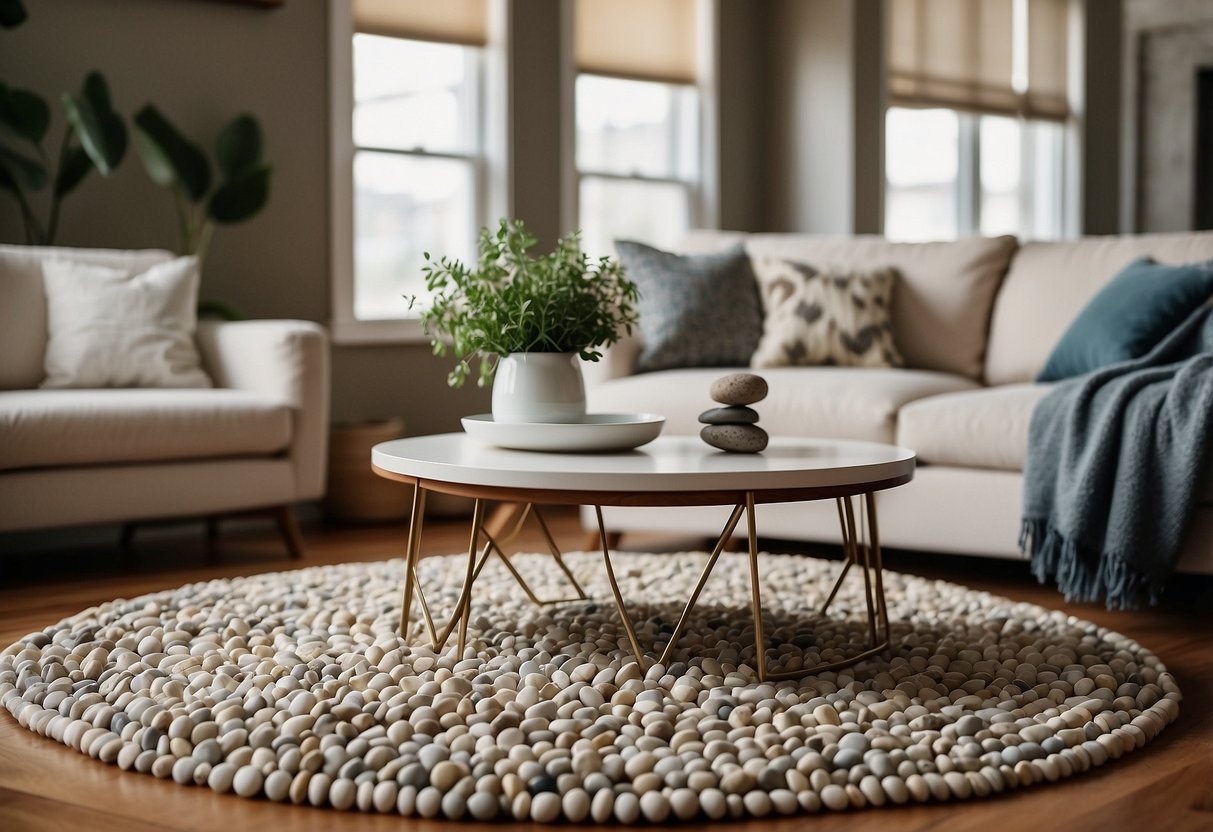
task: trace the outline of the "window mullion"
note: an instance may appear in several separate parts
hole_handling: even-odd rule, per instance
[[[957,194],[956,203],[958,236],[975,233],[980,227],[981,184],[980,179],[980,128],[979,117],[973,114],[960,112],[958,116],[958,145]]]

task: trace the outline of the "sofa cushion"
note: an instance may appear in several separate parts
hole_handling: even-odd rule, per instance
[[[897,444],[915,450],[921,463],[1018,471],[1023,471],[1026,456],[1030,418],[1036,403],[1053,388],[1046,384],[1019,384],[932,396],[909,403],[900,412],[898,418]]]
[[[938,243],[892,243],[875,236],[835,238],[793,234],[741,234],[733,232],[695,231],[686,236],[679,250],[694,252],[719,250],[743,240],[750,257],[774,257],[810,264],[820,270],[869,271],[890,266],[900,274],[893,293],[892,317],[894,337],[908,367],[962,375],[974,379],[981,378],[990,316],[996,293],[1017,245],[1014,237],[974,238]]]
[[[155,250],[132,251],[0,245],[0,390],[36,388],[44,377],[44,359],[47,342],[47,305],[43,286],[42,263],[49,259],[58,259],[90,265],[120,269],[132,274],[141,272],[159,263],[172,259],[173,255],[167,251]]]
[[[292,416],[290,407],[244,391],[224,389],[66,390],[0,391],[0,469],[7,469],[219,457],[233,457],[270,454],[284,450],[291,440]]]
[[[1085,305],[1131,261],[1144,255],[1166,264],[1194,263],[1213,259],[1213,231],[1129,236],[1090,237],[1072,241],[1024,243],[1016,253],[995,303],[985,366],[985,382],[998,385],[1031,381],[1038,375],[1054,347]]]
[[[957,375],[915,370],[822,367],[770,368],[761,372],[770,387],[767,398],[753,406],[760,416],[759,425],[773,436],[802,436],[894,442],[897,411],[909,402],[929,396],[978,388],[974,382]],[[717,368],[664,371],[613,379],[592,387],[587,393],[590,412],[654,412],[666,416],[665,434],[695,435],[699,433],[698,414],[714,405],[708,393],[711,383],[728,370]]]
[[[161,263],[133,276],[122,270],[52,259],[43,266],[49,332],[42,388],[205,388],[213,385],[201,367],[194,339],[200,274],[197,257],[188,256]]]
[[[1085,374],[1110,365],[1140,358],[1149,352],[1213,295],[1213,269],[1205,264],[1170,266],[1156,263],[1146,256],[1132,261],[1087,304],[1063,335],[1036,381],[1055,381]]]
[[[637,360],[636,371],[643,372],[686,367],[728,366],[749,361],[762,333],[762,310],[757,287],[747,255],[741,246],[719,254],[683,256],[663,251],[641,243],[619,240],[615,244],[622,264],[638,289],[637,309],[643,349]]]
[[[754,272],[762,291],[765,315],[762,337],[750,361],[752,368],[787,366],[899,367],[905,365],[894,341],[889,311],[896,274],[892,269],[879,269],[869,272],[822,272],[807,264],[772,258],[755,258]]]

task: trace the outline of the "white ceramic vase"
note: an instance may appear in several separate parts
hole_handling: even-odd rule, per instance
[[[577,422],[585,416],[586,408],[585,395],[579,356],[575,353],[555,353],[529,352],[511,354],[501,357],[496,369],[492,397],[492,412],[494,421],[501,423],[566,423]]]

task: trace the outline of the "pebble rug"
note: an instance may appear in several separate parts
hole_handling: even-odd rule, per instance
[[[24,727],[125,770],[251,798],[426,817],[624,823],[757,817],[979,798],[1079,775],[1143,746],[1178,716],[1179,689],[1156,656],[1122,635],[1070,616],[950,584],[887,572],[885,584],[893,626],[891,655],[792,682],[759,684],[753,645],[747,559],[724,554],[668,667],[637,667],[596,554],[565,556],[593,600],[534,607],[496,558],[475,583],[467,653],[434,652],[418,632],[407,645],[397,637],[403,561],[338,565],[201,583],[93,607],[21,640],[0,653],[0,702]],[[761,556],[765,627],[772,670],[810,666],[862,648],[867,628],[860,570],[854,570],[826,618],[816,613],[841,564],[798,556]],[[620,554],[615,567],[642,641],[659,653],[706,558],[705,553]],[[436,611],[453,609],[465,569],[465,554],[423,559],[420,572]],[[544,555],[520,555],[514,560],[541,598],[569,595],[562,575]]]

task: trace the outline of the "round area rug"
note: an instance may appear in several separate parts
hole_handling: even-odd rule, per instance
[[[669,665],[639,670],[610,597],[599,555],[577,553],[566,558],[593,599],[539,608],[530,604],[498,560],[491,560],[475,586],[467,653],[433,652],[418,634],[409,645],[397,637],[403,562],[345,564],[196,584],[92,608],[23,639],[0,654],[0,700],[21,725],[123,769],[249,797],[427,817],[623,822],[736,818],[975,798],[1083,773],[1150,741],[1178,715],[1179,690],[1157,657],[1133,641],[1090,622],[946,583],[886,572],[893,645],[890,655],[799,681],[759,684],[750,621],[747,560],[738,554],[723,556]],[[795,556],[763,555],[764,622],[773,670],[810,666],[863,647],[867,627],[860,573],[851,575],[827,617],[816,614],[841,564]],[[658,655],[705,560],[703,553],[617,555],[616,570],[642,641]],[[434,608],[453,610],[465,569],[466,555],[423,559],[420,570]],[[524,555],[515,560],[541,598],[569,594],[547,556]]]

